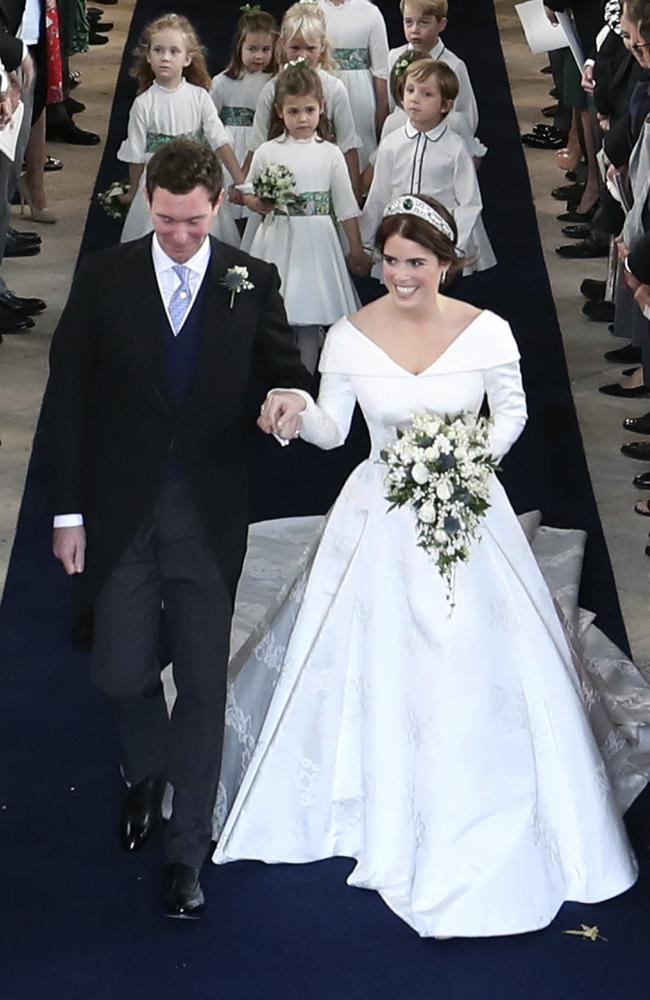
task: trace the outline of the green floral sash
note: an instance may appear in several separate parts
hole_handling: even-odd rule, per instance
[[[370,69],[370,54],[368,48],[338,48],[333,51],[334,57],[340,69],[353,71]]]
[[[288,206],[288,214],[291,216],[301,217],[314,216],[326,216],[332,214],[332,209],[330,191],[316,191],[314,192],[305,192],[296,196],[296,201]]]
[[[177,135],[168,135],[163,133],[147,132],[146,137],[146,153],[153,153],[170,141],[181,138],[190,140],[205,145],[209,145],[202,128],[198,130],[186,133],[182,133]]]
[[[252,127],[254,119],[254,110],[245,107],[225,106],[220,113],[220,117],[224,125]]]

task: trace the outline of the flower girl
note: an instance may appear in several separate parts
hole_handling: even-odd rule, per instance
[[[405,124],[384,139],[378,149],[372,183],[364,209],[361,225],[364,245],[371,246],[373,235],[383,216],[385,206],[401,193],[425,194],[438,200],[453,214],[458,230],[458,248],[467,259],[464,274],[493,267],[496,261],[481,219],[482,201],[474,164],[464,140],[447,125],[446,118],[458,93],[458,79],[448,65],[438,60],[424,59],[412,63],[405,69],[403,106],[407,117]]]
[[[317,72],[321,82],[326,113],[336,143],[344,155],[355,194],[359,192],[359,161],[358,148],[362,145],[356,131],[348,94],[344,85],[334,74],[336,68],[328,42],[324,15],[315,3],[302,1],[292,5],[283,16],[278,44],[278,60],[283,63],[300,59],[305,59],[310,68]],[[273,111],[275,81],[269,81],[260,94],[253,125],[248,141],[248,148],[250,156],[267,139]],[[246,173],[250,161],[250,157],[243,166]]]
[[[348,260],[352,270],[364,272],[370,262],[362,250],[358,221],[359,210],[340,148],[323,138],[327,127],[324,111],[324,97],[319,74],[304,65],[290,65],[277,76],[274,106],[275,117],[269,133],[269,140],[261,145],[253,157],[245,201],[246,205],[267,218],[248,220],[241,247],[253,255],[276,265],[281,277],[281,289],[289,322],[294,326],[303,362],[311,371],[315,370],[323,329],[357,308],[358,302],[348,271],[332,213],[336,215],[350,246]],[[275,202],[262,200],[257,191],[272,199],[271,184],[280,175],[292,180],[291,190],[280,203],[279,193]]]
[[[210,80],[200,42],[192,25],[186,18],[173,13],[163,15],[146,25],[135,51],[136,58],[132,71],[139,84],[139,91],[130,112],[127,137],[118,150],[118,159],[129,164],[130,186],[130,206],[121,236],[122,243],[147,234],[152,227],[147,206],[144,185],[145,164],[161,145],[175,138],[185,138],[210,145],[238,184],[243,180],[242,170],[234,155],[230,134],[222,123],[208,93]],[[227,204],[223,204],[215,220],[213,234],[225,242],[237,246],[239,242],[239,234]]]
[[[360,153],[361,169],[364,170],[377,146],[377,139],[388,112],[387,80],[388,72],[388,45],[386,27],[382,14],[370,0],[318,0],[318,5],[323,12],[326,22],[327,34],[341,78],[348,92],[356,129],[362,143]]]
[[[256,107],[262,89],[277,70],[274,51],[278,31],[276,21],[272,15],[260,9],[248,6],[240,8],[241,14],[233,41],[230,61],[226,69],[213,78],[210,94],[221,119],[232,135],[234,152],[238,162],[243,163],[247,154],[247,138],[252,126]],[[230,210],[237,219],[247,212],[242,207],[233,205]],[[225,188],[233,181],[228,173],[225,178]]]

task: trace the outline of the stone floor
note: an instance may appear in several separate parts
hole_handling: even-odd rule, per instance
[[[527,151],[527,155],[539,224],[563,335],[572,386],[592,478],[613,564],[625,619],[636,660],[642,666],[650,665],[650,617],[648,613],[648,560],[644,553],[648,523],[631,512],[638,495],[631,485],[631,476],[642,468],[621,456],[618,448],[625,436],[619,426],[625,415],[645,412],[649,407],[642,401],[630,404],[597,394],[597,386],[618,376],[601,359],[611,340],[604,325],[588,322],[580,313],[579,283],[583,276],[603,277],[604,262],[562,262],[553,249],[560,240],[557,203],[550,196],[551,188],[564,181],[551,152]],[[48,343],[67,294],[102,146],[83,148],[52,144],[51,151],[65,160],[65,170],[47,176],[50,204],[60,219],[55,226],[31,225],[28,220],[19,220],[19,226],[40,230],[44,239],[43,251],[37,258],[6,261],[2,267],[11,288],[18,294],[39,294],[48,301],[48,308],[29,335],[6,337],[0,356],[0,589],[6,574],[33,434],[46,377]],[[134,0],[123,0],[109,11],[115,26],[108,45],[94,48],[73,60],[84,81],[74,94],[87,104],[87,111],[77,119],[82,126],[104,135],[114,86]],[[515,104],[522,130],[541,119],[539,108],[548,103],[548,78],[538,72],[546,60],[528,53],[511,1],[495,0]]]

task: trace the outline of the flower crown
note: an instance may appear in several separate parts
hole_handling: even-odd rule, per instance
[[[393,68],[393,72],[396,78],[399,79],[402,77],[410,65],[414,60],[406,57],[401,57],[395,64]]]
[[[422,219],[430,224],[455,244],[455,238],[452,228],[440,214],[425,202],[418,198],[407,194],[391,201],[387,206],[384,212],[384,218],[395,215],[402,214],[412,215]]]
[[[239,11],[243,14],[260,14],[264,12],[262,8],[259,4],[253,4],[247,3],[239,7]]]
[[[291,60],[284,64],[284,69],[291,67],[310,68],[308,60],[303,56],[301,56],[293,60]]]

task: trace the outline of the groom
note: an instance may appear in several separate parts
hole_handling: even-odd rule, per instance
[[[198,875],[211,843],[211,817],[219,778],[232,606],[246,547],[249,440],[265,388],[297,388],[272,396],[273,426],[293,430],[312,378],[302,366],[284,311],[276,269],[208,236],[223,196],[221,167],[213,151],[182,139],[163,146],[147,165],[147,189],[154,234],[83,258],[52,343],[46,422],[54,468],[54,552],[68,574],[79,574],[79,616],[94,615],[91,679],[111,700],[121,746],[123,773],[129,784],[120,819],[122,844],[129,852],[141,846],[159,820],[162,794],[166,780],[174,787],[173,814],[165,832],[164,905],[168,916],[197,917],[205,906]],[[166,712],[157,653],[162,606],[178,695],[170,720]]]

